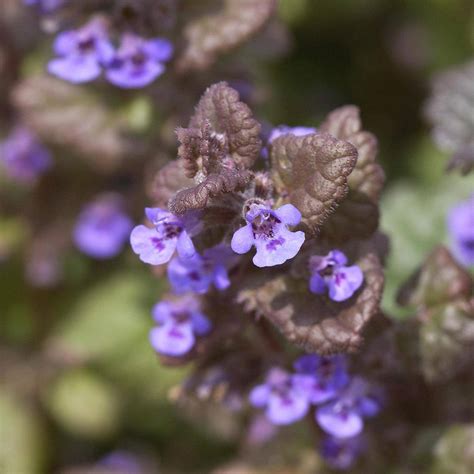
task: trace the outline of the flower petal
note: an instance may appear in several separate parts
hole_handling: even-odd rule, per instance
[[[249,251],[254,243],[254,237],[251,225],[247,224],[236,231],[233,235],[231,243],[231,247],[233,251],[239,254],[243,254]]]
[[[150,341],[153,348],[161,354],[172,356],[180,356],[186,354],[193,346],[195,342],[195,338],[190,323],[178,324],[170,321],[162,326],[153,328],[150,332]]]

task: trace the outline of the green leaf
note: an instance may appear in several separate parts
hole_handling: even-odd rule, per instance
[[[82,369],[77,369],[61,374],[48,388],[43,401],[57,423],[64,429],[74,435],[86,438],[99,439],[109,438],[116,433],[120,425],[120,418],[121,405],[118,391],[99,376],[90,371]]]
[[[459,425],[454,425],[447,430],[439,440],[435,446],[434,451],[434,460],[429,473],[432,474],[471,474],[474,470],[474,424],[469,424]]]
[[[0,473],[5,474],[20,474],[45,472],[46,450],[46,433],[37,412],[30,404],[4,387],[0,387]]]

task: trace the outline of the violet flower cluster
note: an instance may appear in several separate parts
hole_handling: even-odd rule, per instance
[[[361,377],[348,375],[346,358],[341,355],[324,357],[313,354],[300,357],[294,364],[295,373],[290,373],[276,366],[269,371],[263,384],[255,386],[249,394],[249,401],[254,407],[263,408],[268,419],[276,425],[286,425],[301,420],[310,413],[311,407],[315,406],[314,417],[316,422],[328,436],[323,445],[322,454],[335,466],[346,468],[351,465],[360,449],[360,439],[365,419],[375,416],[381,408],[380,396],[372,385]],[[344,445],[344,456],[340,452]]]
[[[358,151],[353,145],[317,128],[277,126],[264,144],[260,137],[260,126],[236,92],[223,82],[208,88],[197,107],[188,128],[177,129],[179,161],[164,166],[155,179],[158,185],[151,196],[156,207],[145,208],[146,223],[138,225],[130,232],[130,243],[133,251],[142,262],[154,266],[165,265],[170,290],[152,309],[154,325],[149,334],[150,344],[164,364],[181,364],[196,359],[196,390],[205,386],[205,394],[212,394],[215,385],[224,384],[226,392],[220,400],[244,400],[249,392],[250,405],[263,409],[268,422],[277,426],[290,424],[309,416],[329,436],[323,445],[323,454],[333,466],[350,466],[359,453],[365,420],[380,411],[380,403],[373,385],[361,377],[349,375],[345,355],[327,355],[355,351],[361,340],[359,334],[368,320],[378,312],[383,280],[381,265],[377,255],[364,240],[350,246],[345,239],[332,238],[330,228],[320,228],[349,191],[346,177],[355,165]],[[298,346],[311,354],[298,358],[291,373],[267,354],[266,345],[275,338]],[[244,367],[236,368],[231,360],[235,350]],[[321,129],[330,129],[341,117],[322,123]],[[353,108],[340,111],[356,121]],[[248,356],[252,361],[247,368],[243,363]],[[262,160],[262,150],[267,150],[267,157]],[[266,374],[264,383],[256,384]],[[182,386],[193,387],[194,381]]]
[[[171,58],[173,51],[173,46],[168,40],[161,38],[146,39],[130,32],[121,35],[119,47],[115,47],[112,41],[107,23],[104,18],[98,17],[90,20],[87,24],[75,30],[69,30],[59,33],[54,41],[53,48],[57,57],[51,60],[48,65],[48,72],[64,80],[74,83],[83,83],[95,80],[103,73],[109,82],[121,88],[141,88],[151,83],[165,71],[164,63]]]

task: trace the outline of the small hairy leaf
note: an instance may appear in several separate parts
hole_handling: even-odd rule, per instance
[[[326,222],[323,230],[325,235],[332,239],[345,240],[352,238],[367,238],[378,228],[379,212],[378,203],[385,178],[383,170],[376,160],[378,145],[376,137],[371,133],[363,130],[358,107],[350,105],[333,110],[320,127],[320,131],[329,133],[339,139],[347,141],[356,147],[358,152],[357,162],[354,169],[348,177],[349,192],[346,198],[341,203],[336,212]]]
[[[186,41],[186,46],[179,57],[177,65],[179,70],[186,71],[197,69],[204,69],[214,62],[220,54],[227,52],[246,41],[263,27],[275,10],[276,0],[224,0],[221,11],[194,18],[184,27],[184,34]]]
[[[298,137],[290,134],[284,135],[273,141],[271,148],[271,157],[273,168],[273,176],[278,194],[298,208],[303,217],[302,222],[315,233],[323,223],[347,194],[348,190],[347,178],[353,170],[357,159],[357,149],[349,143],[338,139],[326,133],[316,133]]]
[[[107,171],[115,168],[126,156],[135,155],[139,152],[138,144],[127,135],[128,127],[125,118],[106,108],[95,95],[90,93],[87,89],[47,76],[36,76],[28,79],[19,84],[14,92],[13,99],[21,114],[23,121],[38,133],[44,141],[73,150],[78,153],[100,170]]]
[[[278,275],[271,279],[265,278],[260,274],[246,282],[246,287],[239,292],[237,301],[243,303],[245,311],[253,311],[268,318],[283,334],[291,342],[301,347],[308,352],[327,354],[339,352],[355,352],[363,341],[362,333],[369,320],[378,314],[383,287],[383,271],[378,257],[373,253],[364,253],[350,261],[360,266],[364,274],[364,283],[361,289],[350,299],[344,302],[334,302],[326,296],[316,295],[308,291],[308,278],[295,279],[288,273]],[[318,254],[325,253],[318,250]],[[348,253],[351,257],[355,254]]]
[[[188,128],[177,129],[177,135],[181,144],[178,151],[184,173],[190,178],[194,177],[197,184],[177,193],[170,202],[170,210],[178,215],[192,209],[201,209],[207,206],[210,199],[219,195],[243,189],[249,182],[252,175],[247,169],[253,164],[260,154],[261,144],[259,123],[254,119],[248,106],[239,100],[239,93],[223,82],[208,87],[197,106]]]
[[[171,212],[178,215],[183,214],[187,211],[191,210],[202,209],[207,206],[210,199],[224,193],[232,192],[238,190],[242,190],[249,181],[252,176],[250,172],[243,170],[242,171],[223,168],[219,174],[211,174],[201,183],[192,188],[185,189],[179,192],[173,197],[169,203],[169,208]]]

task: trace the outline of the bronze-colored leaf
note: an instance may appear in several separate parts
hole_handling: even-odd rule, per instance
[[[374,253],[364,253],[350,261],[358,264],[364,273],[364,283],[361,289],[350,299],[344,302],[334,302],[327,297],[313,294],[308,290],[308,279],[295,279],[287,272],[270,278],[260,273],[248,280],[238,294],[237,301],[243,304],[245,310],[255,312],[268,318],[283,334],[291,342],[310,352],[325,354],[340,352],[355,352],[363,341],[362,333],[369,320],[379,313],[379,305],[382,293],[384,277],[380,261]]]
[[[169,208],[171,212],[178,215],[183,214],[187,211],[192,210],[202,209],[206,207],[210,199],[224,193],[228,193],[239,190],[243,190],[246,184],[250,181],[252,174],[245,170],[236,170],[223,168],[219,174],[211,174],[201,183],[192,188],[188,188],[178,192],[169,202]]]
[[[186,177],[182,160],[176,160],[168,163],[157,172],[148,192],[150,198],[157,207],[166,208],[170,199],[179,191],[185,188],[192,186],[193,182],[192,180]]]
[[[252,112],[248,106],[239,100],[239,93],[225,82],[220,82],[209,87],[203,95],[198,104],[189,124],[190,129],[200,129],[208,122],[213,135],[225,140],[229,155],[239,169],[251,167],[259,156],[262,144],[260,137],[260,124],[253,116]]]
[[[464,268],[459,265],[451,254],[444,246],[437,246],[429,255],[421,267],[408,280],[401,288],[397,296],[397,302],[403,306],[413,306],[422,309],[445,303],[448,303],[460,298],[464,299],[469,297],[473,294],[472,279],[468,272]]]
[[[317,133],[299,137],[289,134],[283,135],[272,142],[271,151],[271,157],[273,169],[273,177],[278,194],[298,208],[303,217],[302,221],[311,231],[316,232],[323,223],[347,194],[348,190],[347,178],[353,170],[357,159],[357,149],[349,143],[338,139],[326,133]]]
[[[184,34],[186,41],[186,45],[178,60],[177,66],[180,71],[186,71],[206,68],[216,60],[219,55],[231,50],[246,41],[262,28],[274,12],[276,5],[276,0],[224,0],[219,11],[211,13],[193,19],[184,27]]]
[[[429,310],[425,315],[420,331],[420,349],[423,374],[428,382],[439,382],[447,380],[474,364],[474,297],[469,300],[458,299],[451,303],[444,304]]]
[[[379,214],[378,203],[385,178],[383,170],[376,160],[378,145],[376,137],[371,133],[363,130],[358,107],[349,105],[337,109],[330,113],[320,127],[321,131],[329,133],[337,138],[347,141],[356,147],[358,151],[358,158],[354,169],[348,177],[349,192],[347,196],[341,203],[337,210],[327,221],[324,226],[323,233],[331,239],[344,240],[352,238],[367,238],[378,228]]]
[[[130,132],[125,118],[108,109],[100,101],[98,97],[91,93],[85,88],[62,81],[49,76],[37,76],[29,78],[18,85],[13,95],[13,99],[22,116],[23,121],[30,127],[46,142],[66,147],[82,156],[98,169],[104,171],[108,171],[117,167],[124,158],[141,152],[139,144],[126,133]]]
[[[178,153],[186,176],[195,178],[196,185],[183,190],[176,194],[170,202],[170,210],[179,215],[191,209],[202,209],[208,205],[211,198],[227,193],[243,190],[252,177],[252,173],[247,170],[259,156],[261,147],[260,124],[254,119],[248,106],[239,101],[239,93],[223,82],[208,87],[201,99],[187,129],[181,128],[176,131],[181,144]]]

